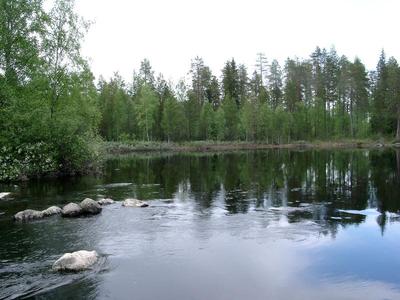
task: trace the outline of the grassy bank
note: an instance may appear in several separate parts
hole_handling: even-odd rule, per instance
[[[340,140],[336,141],[315,141],[311,142],[307,141],[300,141],[283,144],[271,144],[259,142],[248,142],[240,141],[234,142],[200,141],[176,143],[158,142],[129,141],[125,142],[104,142],[103,149],[107,154],[123,154],[135,152],[154,152],[158,151],[163,152],[197,152],[220,151],[248,150],[257,149],[273,149],[277,148],[298,149],[340,149],[365,148],[400,147],[400,143],[393,143],[393,141],[385,140],[374,141],[372,140]]]

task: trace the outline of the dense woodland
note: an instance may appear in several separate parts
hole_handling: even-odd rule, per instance
[[[308,58],[288,58],[282,65],[276,60],[270,60],[262,53],[255,55],[255,70],[237,62],[232,58],[227,60],[220,74],[214,74],[201,57],[193,58],[189,72],[191,80],[172,83],[165,80],[161,74],[156,75],[147,59],[143,60],[139,70],[134,72],[129,83],[116,74],[109,80],[100,79],[96,82],[87,62],[80,53],[81,43],[90,24],[75,14],[73,0],[55,0],[52,10],[45,10],[42,0],[0,0],[0,181],[58,171],[73,173],[89,169],[99,156],[98,146],[100,141],[131,141],[135,140],[176,142],[199,140],[232,141],[255,141],[278,144],[301,140],[328,140],[344,138],[372,138],[389,137],[400,141],[400,66],[394,57],[386,57],[383,49],[375,70],[369,72],[358,57],[353,60],[338,54],[334,48],[328,50],[317,47]]]

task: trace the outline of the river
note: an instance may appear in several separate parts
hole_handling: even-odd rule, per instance
[[[45,179],[13,184],[0,184],[0,192],[12,192],[9,196],[0,199],[0,299],[26,298],[41,299],[305,299],[400,299],[400,170],[399,153],[394,150],[312,150],[302,151],[278,149],[227,153],[149,154],[131,155],[111,158],[106,162],[103,176],[89,176],[77,178]],[[14,223],[11,219],[16,212],[29,208],[42,210],[52,205],[62,206],[69,202],[78,202],[87,197],[97,199],[108,197],[120,201],[130,197],[146,200],[150,206],[146,208],[124,208],[120,202],[104,207],[102,213],[96,216],[66,219],[56,216],[28,223]],[[102,257],[91,270],[79,273],[59,274],[51,270],[52,263],[64,253],[83,249],[96,250]]]

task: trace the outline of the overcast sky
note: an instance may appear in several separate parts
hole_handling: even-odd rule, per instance
[[[205,0],[198,1],[184,0],[145,0],[141,1],[115,0],[76,0],[76,9],[79,14],[94,22],[86,37],[82,51],[90,60],[93,71],[97,78],[101,74],[107,79],[117,70],[126,80],[130,81],[133,69],[138,69],[143,58],[149,59],[155,71],[163,73],[166,79],[177,80],[188,73],[191,59],[197,56],[202,57],[206,65],[210,66],[214,73],[219,76],[225,61],[233,57],[237,62],[246,64],[252,73],[257,52],[264,52],[269,60],[275,58],[282,62],[288,57],[308,57],[317,45],[328,48],[334,45],[339,54],[345,54],[351,59],[358,55],[369,68],[374,68],[382,47],[389,54],[400,60],[400,42],[399,38],[400,20],[400,1],[396,0]]]

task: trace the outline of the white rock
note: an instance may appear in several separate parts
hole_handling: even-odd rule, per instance
[[[52,206],[48,208],[47,209],[42,211],[44,217],[55,215],[58,215],[62,213],[62,209],[59,207],[56,206]]]
[[[40,211],[33,210],[29,209],[22,211],[14,215],[14,220],[19,221],[29,221],[37,219],[40,219],[44,217],[43,213]]]
[[[110,184],[107,184],[102,187],[106,188],[115,188],[124,187],[132,185],[132,183],[114,183]]]
[[[101,199],[97,201],[98,204],[103,205],[107,205],[115,203],[115,201],[109,198],[103,198],[105,199]]]
[[[81,250],[71,253],[67,253],[53,263],[52,269],[56,271],[81,271],[87,269],[98,261],[99,257],[96,251],[91,251]]]
[[[82,213],[82,209],[78,204],[74,203],[70,203],[66,205],[65,205],[62,210],[62,216],[65,217],[76,217],[81,215]]]
[[[146,202],[136,199],[126,199],[122,204],[122,206],[129,207],[145,207],[149,206]]]
[[[6,197],[12,193],[8,192],[1,192],[0,195],[0,199]]]
[[[102,207],[95,201],[89,198],[86,198],[79,204],[82,209],[82,213],[85,214],[98,214],[102,211]]]

